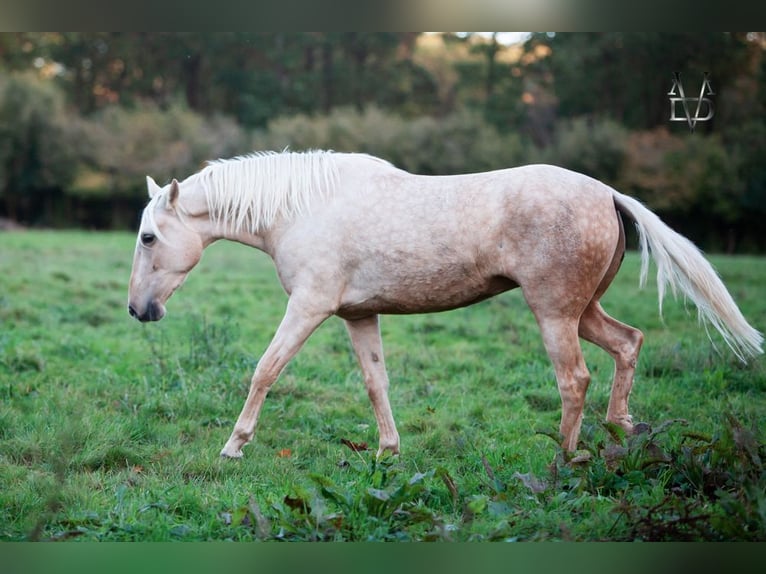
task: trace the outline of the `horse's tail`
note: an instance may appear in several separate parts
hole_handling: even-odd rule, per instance
[[[637,228],[642,259],[640,279],[642,287],[647,279],[650,253],[656,263],[660,313],[666,286],[669,285],[675,297],[679,290],[697,305],[700,318],[710,322],[721,334],[728,345],[740,360],[745,361],[748,356],[755,356],[762,353],[763,336],[747,322],[714,269],[695,245],[662,222],[660,218],[635,199],[612,190],[615,203],[620,212],[625,214],[633,220]]]

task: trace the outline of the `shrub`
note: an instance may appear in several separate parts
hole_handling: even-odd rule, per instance
[[[63,95],[52,83],[39,79],[33,74],[14,74],[0,80],[0,197],[4,200],[7,214],[15,220],[17,208],[29,199],[29,195],[49,188],[66,186],[74,174],[74,164],[71,148],[68,144],[64,127],[64,114]]]
[[[686,190],[686,199],[673,207],[693,213],[703,213],[727,222],[735,222],[741,215],[741,203],[742,187],[736,173],[736,166],[717,136],[685,138],[683,147],[666,155],[666,167],[677,182],[678,187]]]
[[[683,149],[684,141],[664,128],[649,131],[631,132],[626,141],[626,157],[618,188],[624,193],[632,195],[645,201],[654,209],[665,211],[687,201],[687,189],[667,167],[667,156]]]
[[[77,132],[78,154],[82,163],[79,176],[73,187],[73,193],[124,194],[143,193],[145,175],[151,175],[159,181],[166,181],[173,177],[182,178],[198,170],[205,160],[229,156],[245,152],[243,131],[230,119],[220,116],[206,118],[179,105],[174,105],[165,110],[152,105],[143,105],[130,109],[118,106],[108,107],[90,118],[77,120],[70,129]]]
[[[627,130],[613,120],[588,117],[578,117],[564,123],[558,128],[553,144],[543,152],[543,161],[571,169],[612,184],[619,178],[626,156],[626,148]]]
[[[509,167],[523,163],[527,157],[521,140],[516,134],[503,135],[484,121],[479,114],[468,112],[457,113],[441,118],[427,116],[411,119],[385,112],[375,107],[369,107],[361,112],[351,108],[336,109],[326,116],[300,115],[276,118],[270,122],[267,129],[254,133],[253,144],[254,149],[333,149],[337,151],[364,152],[379,156],[413,173],[428,174],[453,174]]]

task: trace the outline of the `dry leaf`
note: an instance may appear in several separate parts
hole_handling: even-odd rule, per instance
[[[515,472],[513,476],[518,479],[529,489],[534,493],[542,493],[547,489],[547,485],[545,481],[536,477],[532,472],[521,474],[523,473]]]
[[[369,450],[367,442],[356,443],[347,439],[341,438],[341,443],[349,448],[355,452],[365,451]]]

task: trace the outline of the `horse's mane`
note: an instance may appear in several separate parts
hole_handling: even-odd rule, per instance
[[[204,190],[211,219],[218,225],[234,233],[245,231],[256,233],[271,226],[279,218],[292,218],[306,213],[315,201],[328,198],[336,191],[338,180],[338,172],[333,152],[328,151],[286,152],[259,152],[230,159],[212,161],[198,174],[199,182]]]

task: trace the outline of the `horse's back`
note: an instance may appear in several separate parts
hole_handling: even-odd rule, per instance
[[[496,261],[500,258],[514,257],[519,259],[533,255],[542,257],[573,256],[582,251],[593,252],[599,243],[615,243],[618,229],[611,188],[588,176],[552,165],[537,164],[481,173],[447,176],[419,176],[385,165],[372,172],[363,188],[353,188],[338,210],[345,215],[342,227],[354,229],[354,242],[374,251],[383,245],[387,250],[434,258],[443,257],[449,253],[472,254],[481,260]]]
[[[458,176],[415,176],[384,163],[357,158],[365,169],[356,169],[352,162],[342,166],[340,180],[345,187],[336,198],[286,235],[277,263],[294,270],[281,276],[318,275],[321,285],[334,285],[341,293],[338,304],[344,316],[353,317],[373,313],[413,313],[448,309],[466,305],[526,283],[539,282],[540,278],[598,272],[611,259],[617,239],[617,224],[609,188],[589,178],[554,166],[530,166]]]

